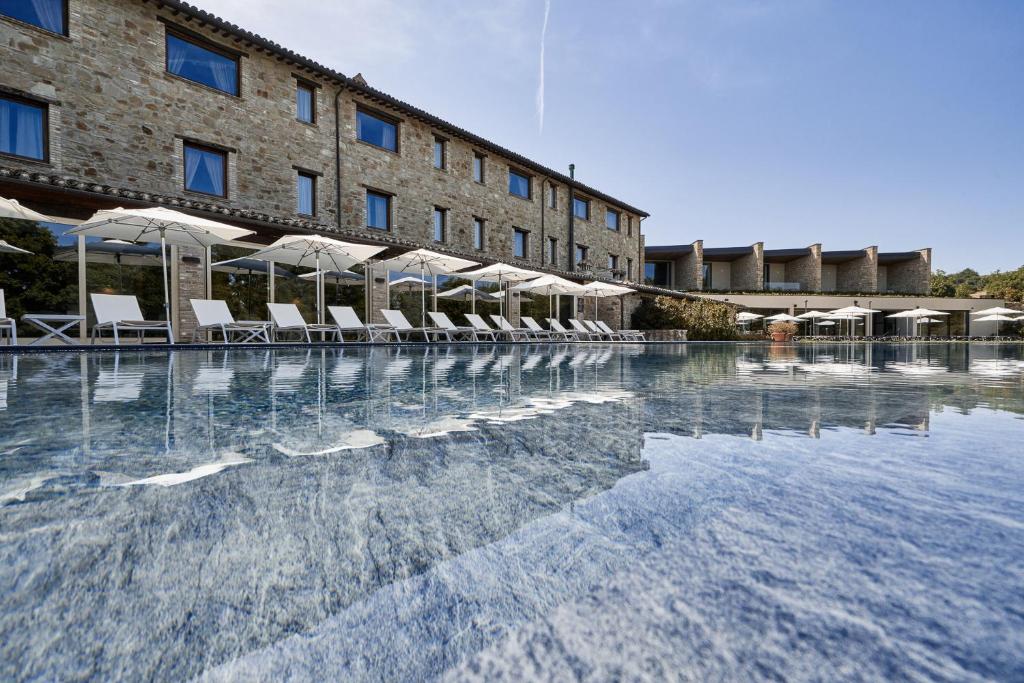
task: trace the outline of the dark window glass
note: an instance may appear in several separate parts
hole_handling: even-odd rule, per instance
[[[606,213],[606,227],[611,230],[618,231],[620,223],[620,215],[617,211],[607,210]]]
[[[61,34],[66,34],[65,18],[66,14],[66,0],[0,0],[0,14],[31,24],[51,32]]]
[[[379,147],[393,151],[397,151],[397,125],[365,112],[357,111],[357,136],[360,140]]]
[[[435,207],[433,216],[434,230],[434,240],[437,242],[444,242],[446,238],[446,211],[443,209]]]
[[[705,262],[702,266],[702,289],[712,289],[712,269],[711,264]]]
[[[46,106],[0,97],[0,152],[7,154],[38,160],[45,160],[47,155],[46,142]]]
[[[558,243],[556,238],[548,238],[548,264],[555,264],[557,261],[557,243]]]
[[[588,251],[587,247],[581,245],[577,245],[576,250],[576,263],[579,264],[587,261]]]
[[[509,170],[509,193],[524,198],[530,198],[530,178],[518,172]]]
[[[296,93],[296,114],[297,120],[307,123],[314,123],[315,119],[315,89],[305,84],[298,83]]]
[[[669,269],[670,263],[666,262],[647,262],[645,265],[645,280],[646,284],[664,287],[670,287],[669,274]]]
[[[227,156],[225,152],[186,143],[184,147],[185,179],[185,190],[218,196],[227,196]]]
[[[441,139],[435,138],[434,145],[434,167],[440,169],[444,169],[446,165],[445,162],[445,141]]]
[[[474,219],[474,247],[481,251],[484,247],[484,221],[480,219]]]
[[[239,94],[238,62],[237,58],[224,55],[167,32],[166,39],[166,55],[168,72],[235,96]]]
[[[609,270],[618,270],[618,255],[608,255],[608,266]]]
[[[299,214],[314,216],[316,212],[315,207],[316,203],[315,200],[316,178],[310,174],[299,172],[297,176],[297,210]]]
[[[590,205],[588,200],[574,197],[573,204],[573,209],[575,217],[587,220],[589,219],[589,211]]]
[[[484,183],[484,156],[479,154],[475,154],[473,162],[473,179],[477,182]]]
[[[527,234],[525,231],[518,229],[514,229],[514,256],[521,258],[526,258],[527,250]]]
[[[549,194],[549,208],[557,208],[557,187],[551,187]]]
[[[632,216],[627,216],[627,235],[632,238],[633,230],[633,225]]]
[[[367,193],[367,227],[375,229],[386,230],[390,229],[390,196],[369,191]]]
[[[627,262],[626,273],[625,275],[626,279],[631,281],[633,277],[633,259],[627,257]]]

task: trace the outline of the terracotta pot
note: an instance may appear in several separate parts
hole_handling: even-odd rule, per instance
[[[771,338],[773,342],[783,342],[790,341],[792,337],[788,334],[784,332],[771,332]]]

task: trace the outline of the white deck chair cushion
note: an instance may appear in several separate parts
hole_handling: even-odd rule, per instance
[[[493,330],[484,320],[479,314],[465,314],[466,319],[470,322],[473,327],[480,331],[484,331],[493,332]]]
[[[305,327],[306,324],[301,315],[298,308],[295,304],[277,303],[268,303],[268,308],[274,325],[284,328]]]
[[[4,290],[0,288],[0,320],[6,319],[6,310],[5,305]]]
[[[547,320],[551,329],[563,333],[569,331],[565,329],[558,320],[551,318],[547,319]]]
[[[506,331],[510,331],[515,329],[503,316],[496,314],[492,314],[490,317],[499,328]]]
[[[136,297],[132,295],[110,295],[94,293],[90,295],[98,324],[127,321],[145,321]]]
[[[596,323],[597,327],[603,332],[607,334],[620,334],[613,330],[603,321],[598,320]]]
[[[593,321],[589,320],[585,320],[581,322],[583,322],[586,327],[590,329],[590,331],[599,333],[603,333],[602,329]]]
[[[536,332],[546,332],[532,317],[524,316],[520,319],[526,326],[529,330]]]
[[[456,330],[458,329],[445,313],[441,312],[427,312],[431,319],[438,327],[449,330]]]
[[[414,329],[401,311],[388,309],[381,309],[381,312],[389,324],[396,329],[399,330],[405,331]]]
[[[190,302],[197,319],[198,324],[202,327],[221,325],[232,325],[235,321],[224,300],[214,300],[190,299]]]
[[[364,325],[352,307],[346,306],[329,306],[328,310],[338,327],[342,329],[364,329]]]
[[[574,330],[585,333],[590,334],[592,330],[588,330],[585,326],[583,326],[578,319],[569,319],[569,321]]]

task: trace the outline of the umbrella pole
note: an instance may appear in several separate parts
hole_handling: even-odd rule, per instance
[[[476,280],[472,280],[472,287],[473,287],[471,295],[471,313],[475,315],[475,302]]]
[[[424,271],[422,261],[420,264],[421,296],[421,327],[426,327],[425,320],[426,316],[425,303],[425,290]]]
[[[162,267],[163,278],[164,300],[165,318],[167,322],[169,334],[168,335],[168,343],[173,345],[173,332],[171,327],[171,323],[169,299],[169,292],[165,235],[165,228],[160,228]]]
[[[315,278],[316,294],[317,322],[323,324],[321,293],[321,280],[322,274],[320,268],[320,253],[318,249],[316,253],[316,280]]]
[[[432,273],[432,284],[433,288],[432,297],[432,310],[436,312],[437,310],[437,275]]]

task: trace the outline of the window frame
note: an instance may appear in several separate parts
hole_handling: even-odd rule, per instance
[[[318,203],[317,199],[318,187],[318,174],[300,168],[296,168],[296,183],[297,205],[297,214],[301,216],[314,217],[318,216]],[[308,178],[311,182],[311,207],[312,211],[309,213],[303,213],[298,205],[298,201],[301,196],[298,191],[298,183],[300,178]]]
[[[487,155],[475,151],[472,168],[472,175],[474,182],[482,185],[486,185],[486,161]],[[477,178],[476,170],[477,166],[477,162],[479,162],[479,178]]]
[[[513,226],[513,257],[525,260],[529,260],[529,239],[530,231],[519,227]],[[523,247],[522,254],[517,254],[516,251],[517,246],[516,239],[518,235],[522,235],[522,243]]]
[[[224,199],[229,198],[230,179],[230,175],[229,151],[223,148],[186,139],[182,141],[182,161],[183,183],[182,187],[185,192]],[[220,155],[222,159],[224,183],[224,194],[219,194],[210,193],[199,190],[195,190],[188,187],[187,168],[187,151],[190,147],[203,152],[214,153]]]
[[[4,13],[0,13],[0,17],[4,19],[29,28],[40,31],[52,36],[70,37],[69,27],[70,19],[70,13],[69,8],[70,4],[70,0],[61,0],[62,4],[62,32],[56,32],[34,23],[13,17]]]
[[[619,255],[615,254],[608,253],[608,267],[609,271],[619,270]]]
[[[438,206],[434,206],[432,215],[433,241],[439,244],[444,244],[448,242],[448,209]],[[440,227],[440,239],[438,237],[438,227]],[[440,217],[440,226],[438,224],[438,217]]]
[[[533,201],[532,176],[514,167],[510,166],[508,170],[509,177],[508,190],[508,195],[529,201]],[[512,179],[513,175],[517,176],[526,180],[527,193],[525,196],[516,193],[512,191]]]
[[[553,265],[558,263],[558,238],[548,236],[548,248],[547,253],[548,261],[548,265]]]
[[[51,160],[50,149],[50,103],[4,91],[0,91],[0,99],[6,100],[41,110],[42,141],[43,153],[42,158],[21,155],[13,152],[6,152],[0,151],[0,157],[20,160],[30,162],[49,164]]]
[[[625,278],[628,282],[633,280],[633,260],[631,257],[627,257],[626,262],[626,269]]]
[[[549,209],[557,210],[557,186],[553,185],[549,185],[549,189],[550,191],[547,204]]]
[[[589,247],[585,245],[577,243],[576,245],[575,258],[574,264],[578,266],[589,261]],[[580,257],[582,253],[582,259]]]
[[[399,154],[401,149],[401,121],[396,118],[359,104],[356,106],[355,125],[356,141],[370,146],[374,148],[395,154]],[[359,132],[360,130],[359,119],[360,114],[376,119],[382,122],[393,126],[395,130],[395,148],[392,149],[361,138]]]
[[[486,248],[486,220],[482,218],[473,216],[473,238],[474,248],[479,251],[484,251]],[[479,244],[477,244],[478,230],[479,228]]]
[[[393,222],[392,218],[393,208],[393,201],[394,195],[383,191],[367,187],[364,200],[364,228],[369,230],[389,232],[393,231]],[[369,210],[369,202],[370,194],[385,199],[386,205],[386,227],[371,226],[369,222],[370,213]]]
[[[295,117],[296,121],[304,124],[313,126],[317,125],[318,120],[317,103],[317,94],[318,86],[303,79],[296,78],[296,110]],[[310,93],[310,109],[311,117],[308,121],[299,117],[298,98],[298,93],[304,90]]]
[[[591,216],[591,201],[589,198],[578,196],[574,196],[572,210],[574,219],[589,221]],[[580,216],[576,211],[577,203],[582,203],[585,207],[585,216]]]
[[[434,154],[433,165],[433,169],[444,171],[448,170],[448,140],[442,136],[435,135],[433,139],[434,141],[433,150]],[[438,150],[440,147],[440,165],[438,165]]]
[[[169,23],[165,23],[165,38],[164,42],[165,62],[164,60],[165,74],[192,84],[201,86],[215,92],[240,99],[242,91],[242,68],[241,59],[245,54],[218,44],[202,36],[185,29]],[[232,93],[216,87],[170,71],[168,42],[168,38],[172,36],[180,40],[235,62],[235,86],[236,92]]]
[[[606,207],[606,229],[617,232],[621,232],[621,212],[610,208]],[[615,216],[615,228],[608,225],[609,216]]]

